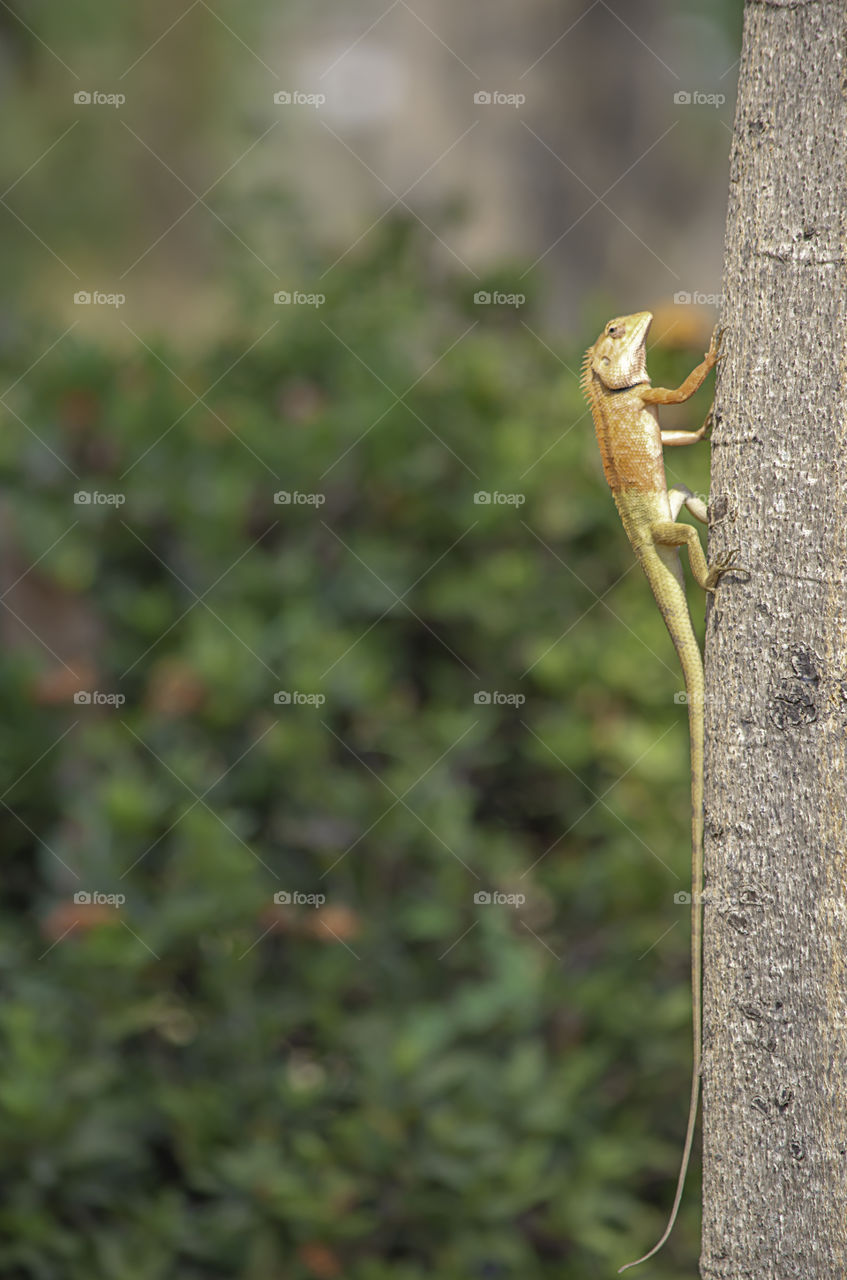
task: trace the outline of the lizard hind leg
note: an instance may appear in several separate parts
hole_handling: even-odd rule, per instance
[[[677,547],[687,546],[691,571],[699,585],[705,590],[712,590],[714,584],[709,582],[709,567],[696,529],[691,525],[675,521],[657,521],[650,526],[654,543],[664,546]]]
[[[704,524],[708,524],[708,515],[706,503],[684,485],[680,484],[668,489],[672,520],[676,521],[678,515],[683,506],[690,512],[693,517]]]
[[[697,531],[690,525],[675,521],[657,521],[650,527],[655,544],[676,547],[687,546],[691,570],[698,584],[707,592],[713,592],[721,578],[727,572],[747,572],[743,567],[736,564],[737,548],[732,550],[709,566],[706,559]],[[684,499],[685,505],[691,509],[689,502]],[[699,501],[691,496],[695,504]]]

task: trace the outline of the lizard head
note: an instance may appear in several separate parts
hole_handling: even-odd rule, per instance
[[[646,311],[612,319],[586,354],[586,373],[590,370],[607,388],[615,390],[627,388],[650,380],[646,368],[646,338],[653,318],[651,313]]]

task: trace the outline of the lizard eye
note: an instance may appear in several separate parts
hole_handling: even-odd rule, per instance
[[[623,330],[622,326],[614,325],[609,325],[607,328],[607,335],[614,338],[619,336],[622,334]]]

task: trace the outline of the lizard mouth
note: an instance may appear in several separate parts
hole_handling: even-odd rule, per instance
[[[627,385],[634,385],[650,380],[646,367],[646,339],[653,320],[652,313],[644,312],[637,317],[632,333],[630,344],[631,358],[627,373]]]
[[[644,343],[653,321],[653,313],[645,312],[640,316],[636,331],[635,338],[640,343]]]

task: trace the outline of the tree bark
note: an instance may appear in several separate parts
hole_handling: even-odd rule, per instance
[[[847,400],[845,218],[847,207],[847,0],[747,0],[732,158],[724,283],[725,358],[719,369],[714,436],[710,559],[736,545],[751,577],[723,579],[708,619],[706,675],[706,826],[703,1278],[825,1280],[847,1276],[847,827]]]

